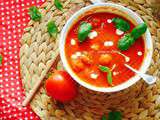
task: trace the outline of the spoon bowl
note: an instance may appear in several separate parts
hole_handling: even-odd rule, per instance
[[[156,77],[155,77],[151,75],[146,74],[139,71],[138,71],[127,64],[124,64],[127,68],[136,73],[139,77],[143,78],[144,81],[149,84],[152,84],[156,82]]]

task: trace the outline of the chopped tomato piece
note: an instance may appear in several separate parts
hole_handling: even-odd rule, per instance
[[[93,63],[92,57],[89,53],[84,51],[82,54],[82,56],[80,57],[83,63],[88,64],[89,65]]]
[[[112,56],[108,54],[104,54],[100,55],[99,59],[99,63],[103,65],[105,65],[109,64],[112,60]]]
[[[72,59],[72,66],[74,70],[78,72],[84,69],[85,66],[84,65],[82,61],[80,60],[82,59]]]
[[[91,58],[89,56],[83,55],[82,54],[81,59],[82,61],[87,64],[91,64],[92,62]]]

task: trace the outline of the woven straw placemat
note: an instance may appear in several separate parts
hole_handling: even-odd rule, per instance
[[[133,1],[129,0],[116,0],[108,2],[111,2],[117,3],[127,7],[138,13],[148,25],[153,39],[154,49],[154,53],[151,66],[147,73],[153,74],[158,77],[156,84],[149,86],[141,80],[131,87],[120,92],[114,93],[103,93],[95,92],[79,86],[79,93],[77,98],[69,103],[66,104],[58,103],[46,95],[45,89],[43,83],[40,89],[35,96],[31,103],[32,109],[39,115],[41,119],[46,120],[99,120],[103,113],[107,113],[112,110],[118,110],[122,112],[123,116],[123,120],[160,120],[160,58],[160,28],[157,23],[153,16],[153,12],[149,4],[146,3],[145,0],[137,0]],[[58,28],[60,32],[62,28],[69,16],[79,9],[92,3],[86,0],[62,0],[64,8],[63,12],[56,9],[53,3],[53,0],[48,0],[41,6],[41,10],[43,17],[40,22],[36,22],[30,21],[21,40],[20,58],[21,72],[22,81],[27,94],[34,85],[38,80],[44,77],[54,61],[55,57],[58,53],[58,39],[56,40],[50,37],[47,31],[46,25],[48,21],[53,20],[55,21]],[[56,69],[64,69],[60,61]]]

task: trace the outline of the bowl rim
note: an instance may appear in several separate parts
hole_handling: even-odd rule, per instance
[[[144,23],[142,19],[138,16],[138,14],[134,12],[130,9],[118,4],[112,3],[95,3],[97,4],[90,5],[83,8],[78,11],[72,15],[68,21],[66,23],[61,32],[60,37],[59,45],[60,55],[62,62],[64,66],[64,67],[74,80],[80,84],[81,85],[91,90],[102,92],[114,92],[119,91],[125,89],[129,87],[135,83],[140,80],[140,78],[137,74],[132,77],[126,81],[120,84],[113,87],[97,87],[86,82],[85,82],[78,77],[71,68],[66,58],[65,51],[65,45],[66,37],[68,33],[69,27],[70,29],[73,24],[73,21],[79,16],[80,16],[84,13],[90,10],[91,10],[96,7],[112,7],[124,12],[128,13],[129,16],[134,19],[137,23],[137,24]],[[145,47],[147,47],[145,51],[146,52],[147,52],[146,56],[143,60],[143,62],[139,70],[140,71],[144,73],[146,72],[151,63],[153,51],[153,45],[151,35],[148,29],[147,30],[144,36],[145,36]]]

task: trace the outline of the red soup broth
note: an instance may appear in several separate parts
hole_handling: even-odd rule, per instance
[[[84,17],[74,24],[69,31],[66,39],[65,48],[65,52],[68,63],[72,69],[80,79],[94,86],[101,87],[111,87],[111,86],[108,82],[107,77],[107,73],[100,71],[99,66],[100,65],[101,65],[109,59],[110,61],[109,63],[102,65],[105,66],[109,67],[112,72],[112,81],[113,79],[112,85],[115,86],[125,82],[135,75],[135,74],[124,66],[125,62],[126,63],[130,65],[135,69],[139,69],[143,61],[144,55],[144,42],[142,38],[137,39],[135,43],[128,50],[124,51],[120,51],[117,47],[117,43],[118,41],[125,33],[121,35],[116,32],[116,30],[115,25],[111,22],[112,18],[116,17],[121,18],[125,20],[130,24],[130,28],[129,32],[136,26],[131,22],[122,17],[115,14],[105,13],[95,13]],[[95,32],[95,30],[97,34],[98,35],[93,38],[92,39],[88,37],[84,42],[80,43],[77,36],[78,34],[78,29],[79,25],[84,21],[91,23],[93,27],[91,32]],[[106,54],[112,57],[106,58],[104,60],[100,57]],[[128,60],[123,56],[127,56],[129,58]],[[121,53],[123,54],[119,54],[119,52]]]

